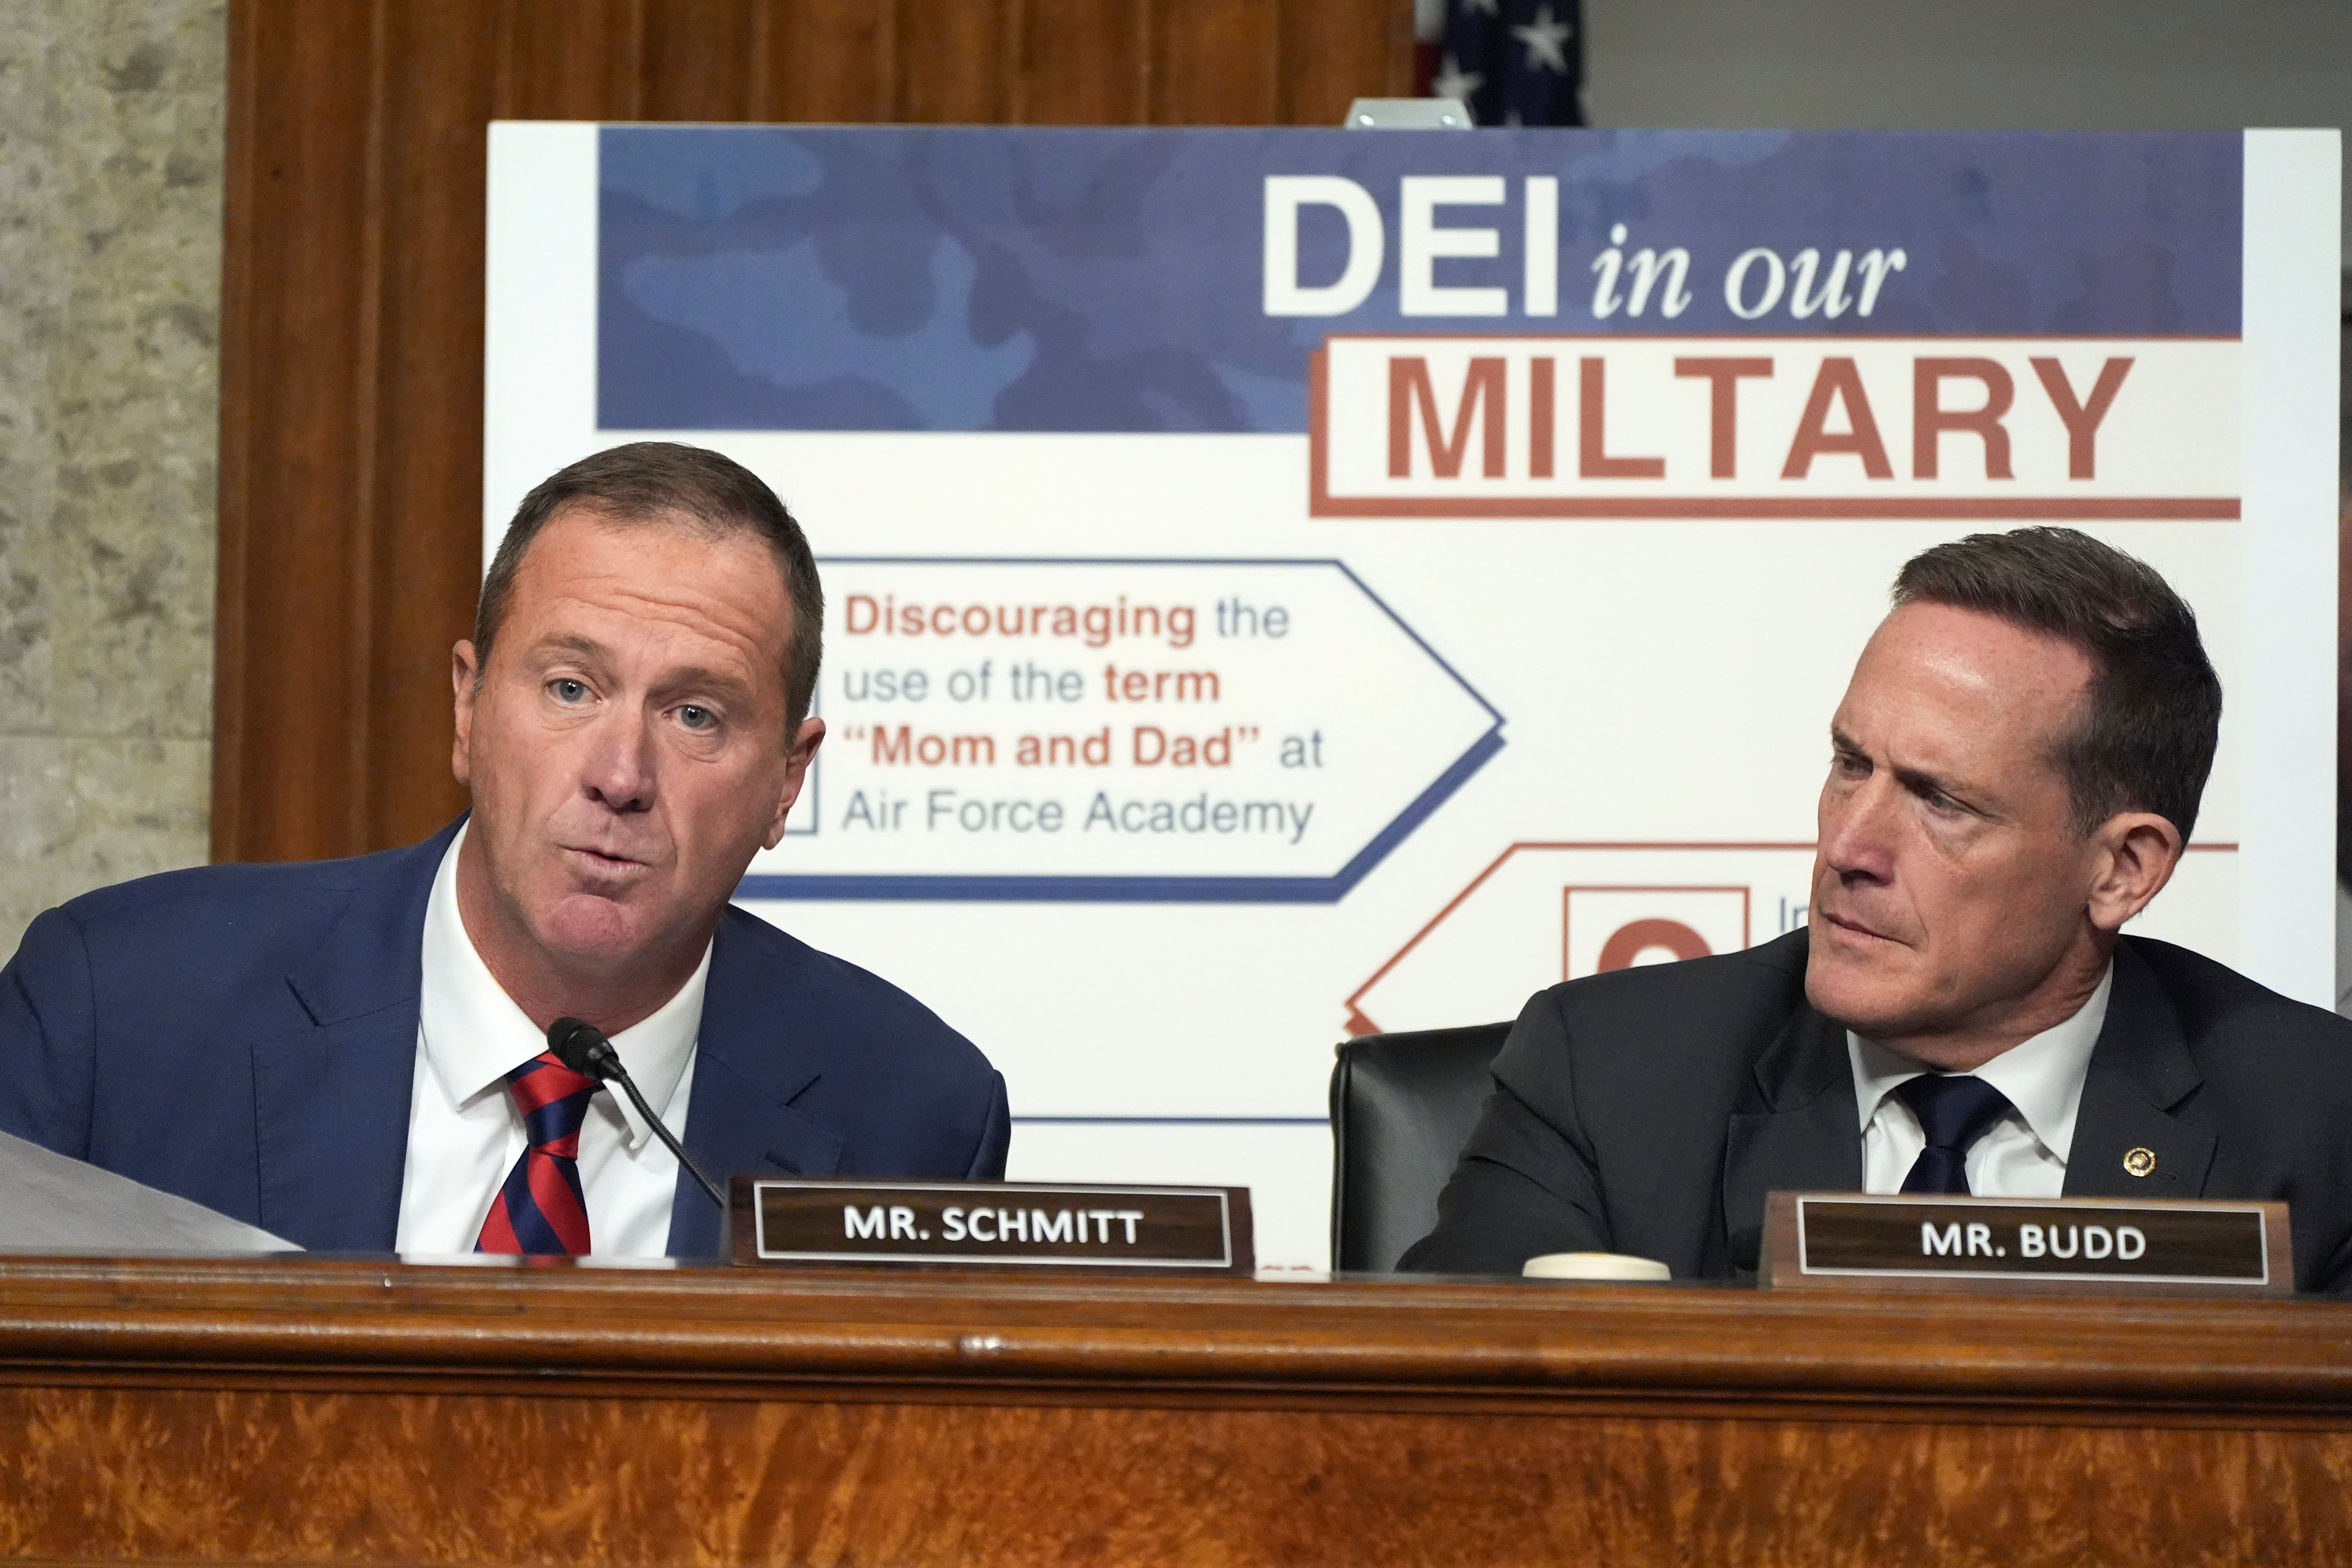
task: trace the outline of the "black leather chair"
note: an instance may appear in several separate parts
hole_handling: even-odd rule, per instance
[[[1391,1272],[1404,1251],[1436,1224],[1438,1197],[1486,1103],[1491,1087],[1490,1066],[1510,1029],[1508,1023],[1361,1037],[1339,1045],[1329,1094],[1335,1159],[1332,1208],[1333,1268],[1359,1272]]]

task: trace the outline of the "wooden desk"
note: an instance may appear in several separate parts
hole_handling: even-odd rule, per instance
[[[2352,1561],[2352,1306],[2326,1302],[1800,1297],[1730,1289],[1363,1281],[1258,1283],[540,1268],[425,1268],[334,1260],[179,1263],[0,1260],[0,1557],[308,1563],[2133,1563]]]

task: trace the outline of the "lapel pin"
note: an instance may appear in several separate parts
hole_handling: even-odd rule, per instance
[[[2157,1163],[2157,1157],[2154,1152],[2145,1147],[2134,1147],[2124,1154],[2122,1161],[2123,1167],[2127,1173],[2137,1178],[2144,1178],[2151,1173]]]

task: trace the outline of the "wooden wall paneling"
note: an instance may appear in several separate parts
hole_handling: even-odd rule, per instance
[[[383,668],[375,640],[379,591],[375,482],[384,423],[381,384],[388,207],[386,119],[390,10],[383,0],[374,0],[364,8],[369,23],[369,46],[354,81],[364,105],[354,205],[360,226],[352,259],[358,288],[352,330],[355,343],[348,386],[353,415],[344,475],[350,501],[341,538],[342,574],[347,582],[346,631],[356,657],[344,671],[343,789],[340,801],[348,836],[365,841],[372,821],[369,764],[376,719],[372,704]]]
[[[638,71],[645,89],[639,119],[659,121],[741,121],[754,118],[756,51],[752,47],[760,14],[773,8],[761,0],[661,0],[646,7]]]
[[[1284,98],[1277,119],[1284,124],[1338,127],[1350,101],[1357,96],[1410,96],[1412,90],[1413,48],[1411,5],[1373,4],[1364,0],[1279,0],[1282,32],[1278,70]]]
[[[1154,4],[1185,4],[1187,0],[1017,0],[1005,13],[1016,50],[1007,119],[1027,124],[1117,125],[1145,121],[1150,70],[1146,14]]]
[[[642,60],[647,0],[491,0],[481,6],[495,40],[496,59],[489,119],[635,120],[644,118]]]
[[[478,574],[484,157],[489,119],[1101,123],[1336,123],[1351,96],[1409,90],[1412,50],[1404,0],[232,0],[225,246],[213,849],[215,859],[288,859],[357,853],[421,837],[461,805],[448,771],[447,646],[468,626]]]
[[[1277,121],[1281,100],[1279,64],[1280,26],[1279,5],[1264,0],[1183,0],[1154,5],[1150,16],[1151,72],[1146,118],[1155,124],[1264,125]]]
[[[900,0],[901,33],[896,58],[896,119],[908,123],[995,123],[1007,119],[1006,80],[1013,54],[1004,18],[1009,0],[967,0],[956,5],[934,6]],[[903,16],[910,8],[919,21],[910,24]]]
[[[480,217],[453,222],[456,213],[481,214],[486,195],[487,123],[497,71],[497,41],[479,0],[403,0],[380,6],[386,20],[372,188],[379,192],[370,264],[382,282],[374,311],[373,408],[365,417],[373,468],[364,482],[373,665],[362,721],[362,842],[370,847],[411,842],[431,834],[464,808],[466,798],[450,773],[451,694],[447,673],[450,645],[468,634],[479,571],[485,232]]]
[[[903,5],[896,0],[787,0],[761,7],[753,46],[759,63],[759,84],[747,116],[756,120],[829,123],[884,122],[908,118],[899,109],[901,26],[911,27],[909,39],[918,56],[929,53],[935,36],[987,23],[990,0],[970,0],[952,5]]]
[[[226,183],[213,855],[223,859],[299,858],[354,841],[351,723],[369,665],[362,606],[352,603],[350,541],[361,502],[352,481],[370,344],[363,332],[373,280],[361,263],[367,230],[368,83],[376,54],[372,7],[242,5],[232,18]]]

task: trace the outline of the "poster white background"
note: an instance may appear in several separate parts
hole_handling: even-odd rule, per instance
[[[1568,887],[1748,888],[1751,941],[1778,935],[1769,910],[1803,883],[1802,854],[1706,849],[1706,845],[1809,843],[1830,714],[1904,559],[1975,525],[1945,522],[1309,518],[1306,436],[603,432],[595,428],[596,143],[593,126],[500,124],[491,137],[485,552],[528,488],[560,466],[619,440],[664,436],[724,449],[769,479],[824,556],[1339,559],[1504,717],[1504,748],[1337,904],[760,902],[758,912],[909,989],[978,1043],[1006,1073],[1016,1119],[1011,1174],[1023,1179],[1228,1182],[1254,1188],[1262,1263],[1314,1267],[1326,1261],[1330,1145],[1323,1121],[1331,1057],[1354,998],[1382,1028],[1491,1020],[1564,973]],[[2086,526],[2156,565],[2194,604],[2229,696],[2221,757],[2196,835],[2206,849],[2135,929],[2193,945],[2305,1000],[2329,999],[2333,661],[2336,151],[2333,133],[2249,137],[2242,522],[2114,521]],[[1350,685],[1351,647],[1304,626],[1289,652],[1365,733],[1411,737],[1428,690]],[[867,652],[840,632],[837,594],[821,700]],[[1431,922],[1506,855],[1509,882]],[[804,869],[797,834],[756,870]],[[1424,953],[1366,985],[1425,930]],[[1609,846],[1681,845],[1650,856]]]

